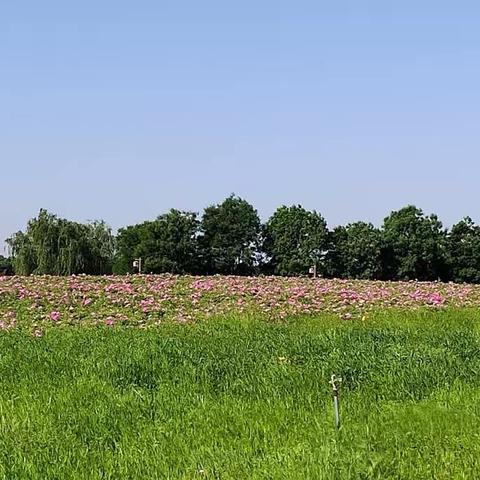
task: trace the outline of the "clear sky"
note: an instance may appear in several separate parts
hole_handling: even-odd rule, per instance
[[[17,0],[0,2],[0,239],[19,229],[42,207],[73,220],[104,219],[114,228],[153,218],[173,207],[198,211],[234,192],[252,202],[265,220],[278,205],[298,203],[321,212],[331,226],[361,219],[378,224],[392,210],[413,202],[428,213],[436,212],[448,226],[467,214],[480,223],[480,2],[459,0],[297,1],[268,0],[216,1],[108,0]]]

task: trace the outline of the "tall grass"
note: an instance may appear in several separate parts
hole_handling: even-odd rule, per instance
[[[52,328],[40,339],[17,330],[0,335],[0,478],[7,479],[265,479],[475,479],[480,469],[480,313],[467,310],[449,310],[442,312],[376,313],[365,321],[344,321],[325,316],[297,319],[281,323],[269,323],[247,316],[225,317],[193,325],[166,324],[151,330],[120,328]],[[334,427],[329,377],[333,373],[342,376],[341,401],[343,425],[339,432]]]

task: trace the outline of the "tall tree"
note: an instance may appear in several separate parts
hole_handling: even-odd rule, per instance
[[[132,271],[133,258],[141,257],[143,262],[143,268],[145,272],[160,273],[166,272],[179,274],[198,273],[201,269],[197,242],[199,223],[196,213],[184,212],[173,209],[167,213],[160,216],[155,220],[124,228],[119,231],[117,238],[117,252],[115,262],[115,273],[127,273]]]
[[[144,258],[145,270],[160,273],[166,272],[180,274],[195,273],[199,270],[198,261],[197,237],[199,224],[196,213],[180,211],[173,209],[167,213],[158,217],[154,222],[147,222],[146,227],[140,233],[141,242],[136,251],[137,256]]]
[[[451,272],[452,280],[456,282],[463,282],[480,283],[480,226],[476,225],[470,217],[466,217],[453,226],[448,235],[448,256]]]
[[[360,222],[356,222],[343,226],[336,227],[332,233],[332,246],[329,256],[332,272],[332,276],[343,278],[366,279],[376,279],[380,277],[382,272],[382,241],[380,231],[374,227],[371,223]]]
[[[133,263],[135,258],[137,258],[137,248],[141,241],[140,237],[141,229],[146,228],[145,223],[125,227],[120,229],[119,230],[116,237],[116,247],[113,265],[113,273],[122,275],[133,272]]]
[[[207,273],[234,274],[250,274],[254,272],[256,264],[261,223],[257,211],[245,200],[232,194],[220,204],[207,207],[204,212],[201,223],[201,235],[200,240],[206,264]]]
[[[97,274],[107,274],[112,273],[114,253],[115,249],[115,239],[109,226],[103,221],[95,221],[83,226],[84,232],[83,252],[86,260],[85,265],[85,270]]]
[[[82,224],[62,219],[42,209],[37,217],[29,221],[25,232],[18,232],[7,239],[7,243],[10,247],[14,269],[20,275],[38,274],[67,275],[82,273],[93,274],[104,274],[110,272],[114,246],[113,237],[109,228],[104,222],[95,222],[88,224]]]
[[[6,240],[7,245],[9,246],[12,262],[15,272],[19,275],[29,275],[33,273],[37,267],[37,261],[32,240],[29,235],[19,230]]]
[[[329,237],[326,222],[320,213],[309,211],[299,205],[289,207],[285,206],[279,207],[268,221],[265,228],[265,236],[264,249],[270,260],[270,264],[274,273],[281,275],[295,275],[308,273],[309,267],[315,264],[319,273],[325,273],[325,266],[324,259],[329,247]]]
[[[446,232],[437,216],[433,214],[429,216],[424,215],[422,210],[414,206],[408,206],[392,213],[384,220],[382,233],[384,242],[383,256],[384,276],[391,279],[412,280],[432,280],[448,278],[446,255]]]

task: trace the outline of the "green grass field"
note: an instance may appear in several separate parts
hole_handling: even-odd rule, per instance
[[[325,315],[271,323],[247,316],[222,317],[195,324],[166,324],[150,329],[91,327],[52,328],[38,339],[26,331],[14,330],[0,334],[0,479],[9,479],[342,479],[478,479],[480,463],[480,312],[473,310],[448,310],[374,313],[364,321],[347,321]],[[341,395],[342,429],[335,430],[329,381],[332,372],[343,377]]]

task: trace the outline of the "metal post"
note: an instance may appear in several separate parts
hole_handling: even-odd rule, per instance
[[[338,386],[337,383],[341,383],[342,379],[337,377],[333,374],[329,383],[332,385],[333,402],[334,410],[335,425],[337,429],[339,429],[341,425],[340,413],[339,398]]]

